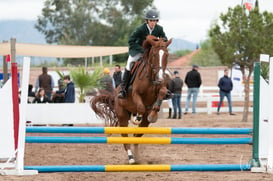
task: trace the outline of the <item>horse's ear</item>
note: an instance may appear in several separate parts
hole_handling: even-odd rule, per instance
[[[147,40],[143,41],[142,47],[145,49],[147,49],[151,47],[151,46],[150,42],[146,39]]]
[[[146,40],[149,44],[150,42],[150,45],[155,46],[156,41],[160,40],[156,37],[152,35],[148,35],[146,36]]]
[[[168,47],[171,43],[172,42],[172,38],[166,42],[166,46]]]

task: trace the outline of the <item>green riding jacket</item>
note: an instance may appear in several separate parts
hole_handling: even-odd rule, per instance
[[[128,41],[129,47],[129,55],[134,56],[139,53],[143,53],[144,51],[142,47],[142,45],[143,41],[147,38],[145,37],[150,34],[149,31],[148,27],[146,22],[135,29],[131,34]],[[167,41],[167,38],[163,30],[163,27],[159,25],[156,25],[151,34],[152,35],[156,36],[154,37],[165,38]]]

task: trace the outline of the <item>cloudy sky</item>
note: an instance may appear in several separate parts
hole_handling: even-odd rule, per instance
[[[206,39],[208,30],[213,21],[219,17],[220,13],[227,11],[228,7],[233,7],[237,5],[242,3],[242,0],[153,0],[156,6],[160,12],[160,23],[164,28],[165,32],[169,38],[179,38],[188,40],[197,43],[205,39]],[[43,4],[43,0],[0,0],[0,20],[11,19],[19,19],[36,20],[38,15],[40,15]],[[273,0],[259,0],[260,7],[262,11],[266,10],[272,12],[273,12]]]

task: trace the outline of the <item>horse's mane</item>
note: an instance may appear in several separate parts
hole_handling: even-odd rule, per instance
[[[152,45],[151,41],[152,42],[160,40],[156,37],[152,35],[147,35],[145,40],[143,42],[142,46],[144,50],[144,53],[143,58],[146,59],[148,58],[149,52],[152,46]]]
[[[142,45],[142,46],[144,50],[152,48],[151,47],[151,46],[150,42],[146,39],[146,41],[145,39]]]

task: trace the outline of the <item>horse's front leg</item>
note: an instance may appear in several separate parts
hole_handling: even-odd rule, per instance
[[[169,90],[165,87],[162,87],[159,91],[159,93],[156,101],[153,106],[152,110],[148,116],[148,121],[151,123],[155,123],[157,121],[158,117],[158,113],[160,110],[160,109],[162,102],[168,91]]]
[[[132,151],[131,150],[131,145],[129,144],[122,144],[124,145],[124,149],[125,149],[128,155],[128,163],[130,164],[134,164],[135,163],[135,159]],[[128,134],[121,134],[123,138],[124,137],[128,137]]]
[[[131,121],[133,122],[133,123],[137,125],[140,125],[142,121],[143,114],[144,114],[146,110],[141,97],[139,94],[135,93],[134,95],[133,93],[133,102],[135,103],[137,110],[137,112],[136,119]]]
[[[131,150],[131,145],[129,144],[123,144],[124,148],[128,155],[128,160],[129,164],[134,164],[135,162],[134,156],[132,151]],[[129,116],[127,117],[126,115],[126,119],[123,119],[123,121],[120,121],[120,127],[128,127],[128,122]],[[128,137],[128,134],[121,134],[122,137]]]
[[[140,161],[139,146],[139,144],[134,144],[134,154],[136,162],[139,163]],[[140,125],[138,126],[141,127],[148,127],[150,123],[147,121],[147,116],[146,112],[143,116],[143,119]],[[139,137],[143,136],[143,134],[134,134],[134,137]]]

